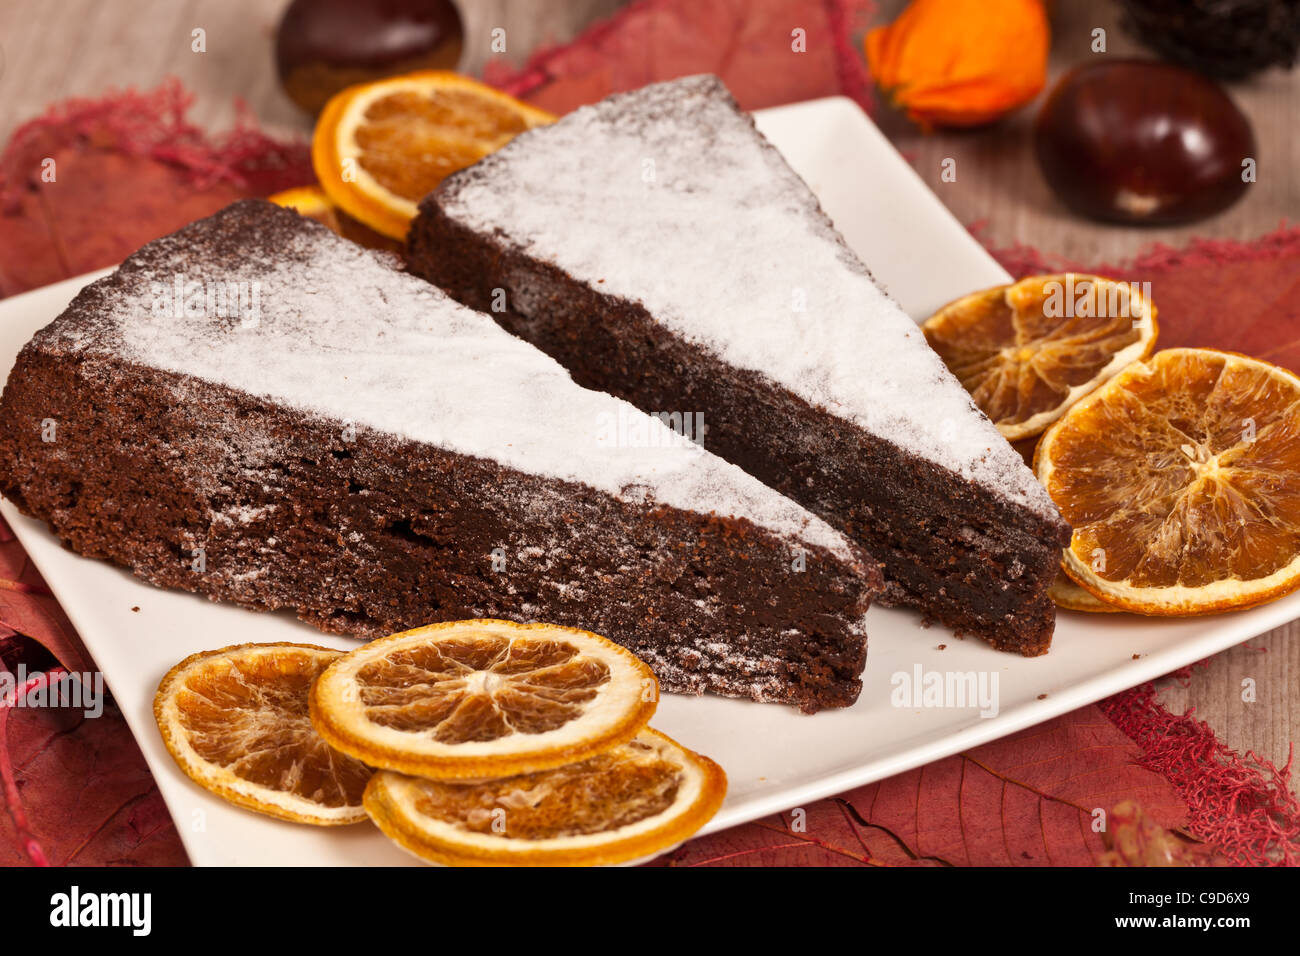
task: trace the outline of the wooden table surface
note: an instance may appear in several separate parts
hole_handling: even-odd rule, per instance
[[[0,6],[0,139],[51,101],[74,95],[99,95],[111,87],[151,87],[171,73],[198,95],[190,118],[211,129],[225,128],[234,117],[234,97],[245,100],[268,130],[309,132],[309,123],[278,90],[271,55],[272,34],[286,0],[5,0]],[[1300,217],[1300,137],[1295,130],[1300,98],[1300,72],[1273,71],[1230,90],[1252,121],[1259,143],[1258,180],[1234,208],[1209,221],[1181,228],[1140,230],[1088,224],[1068,214],[1052,197],[1034,167],[1028,141],[1032,108],[986,131],[924,136],[888,110],[878,110],[880,124],[962,222],[988,221],[986,235],[1000,245],[1019,241],[1084,262],[1116,261],[1157,240],[1180,245],[1193,236],[1252,238]],[[1300,624],[1294,623],[1220,654],[1194,672],[1188,687],[1171,680],[1161,681],[1161,699],[1177,713],[1192,705],[1229,746],[1286,763],[1290,741],[1300,737]],[[488,37],[494,26],[507,29],[507,59],[519,63],[537,43],[562,41],[620,5],[616,0],[458,0],[466,22],[465,70],[478,71],[489,58]],[[1093,0],[1058,0],[1053,6],[1053,74],[1096,55],[1088,50],[1094,28],[1105,29],[1110,57],[1143,52],[1119,27],[1113,5]],[[940,181],[940,164],[949,157],[957,161],[956,182]],[[191,30],[206,30],[207,52],[191,52]],[[880,19],[889,19],[903,0],[880,0]],[[1243,680],[1255,680],[1256,700],[1242,701]]]

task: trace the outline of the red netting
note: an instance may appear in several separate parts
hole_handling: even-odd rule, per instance
[[[212,136],[185,119],[194,98],[173,76],[151,91],[112,91],[100,98],[75,98],[52,104],[43,114],[17,127],[0,157],[0,200],[10,207],[17,201],[19,191],[39,177],[42,159],[60,148],[80,145],[110,149],[171,164],[191,174],[198,189],[220,182],[230,182],[255,194],[265,194],[313,181],[308,144],[304,142],[281,142],[260,131],[245,103],[236,100],[237,122],[230,131]]]
[[[1300,804],[1290,789],[1293,750],[1285,766],[1281,768],[1250,751],[1243,756],[1225,746],[1207,724],[1194,718],[1194,709],[1175,716],[1158,701],[1154,684],[1148,683],[1102,701],[1099,706],[1109,719],[1144,751],[1138,765],[1165,776],[1188,804],[1189,830],[1200,839],[1217,846],[1228,860],[1237,865],[1300,865]]]

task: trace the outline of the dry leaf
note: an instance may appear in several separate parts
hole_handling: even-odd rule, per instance
[[[523,67],[515,71],[494,62],[485,73],[488,81],[545,109],[562,114],[614,92],[635,89],[653,82],[704,72],[718,74],[747,110],[839,94],[849,96],[867,108],[870,104],[870,82],[855,38],[875,5],[871,0],[712,0],[643,0],[625,7],[608,20],[595,24],[568,45],[536,52]]]
[[[1101,833],[1093,827],[1109,825],[1109,809],[1125,799],[1139,802],[1157,825],[1171,830],[1183,825],[1187,809],[1164,778],[1136,766],[1137,747],[1093,706],[1078,710],[1006,738],[796,811],[697,839],[657,862],[673,865],[824,865],[828,864],[993,866],[1016,865],[1094,865],[1108,852]]]
[[[0,866],[11,866],[35,862],[56,865],[184,865],[188,861],[155,783],[116,705],[108,699],[99,717],[88,717],[76,707],[0,707],[0,777],[4,777],[6,814],[0,815]]]
[[[1214,848],[1165,829],[1146,815],[1135,801],[1122,801],[1110,813],[1110,824],[1103,837],[1107,850],[1099,861],[1101,865],[1121,867],[1174,867],[1216,865],[1224,862]]]
[[[1194,240],[1182,250],[1157,244],[1130,262],[1093,266],[1043,254],[1026,245],[990,250],[1014,277],[1072,270],[1100,274],[1137,282],[1150,282],[1150,296],[1162,313],[1158,348],[1186,346],[1217,348],[1236,351],[1300,371],[1300,229],[1292,226],[1248,242],[1233,240]]]
[[[72,674],[81,674],[93,670],[91,659],[75,630],[4,519],[0,517],[0,624],[10,632],[24,635],[40,643]]]
[[[194,97],[172,77],[151,91],[116,91],[95,99],[75,98],[56,103],[15,130],[0,156],[0,297],[118,263],[141,245],[243,197],[260,196],[313,181],[306,143],[277,141],[261,133],[243,107],[233,129],[213,137],[185,119]]]

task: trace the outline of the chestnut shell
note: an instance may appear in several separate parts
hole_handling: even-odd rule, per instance
[[[463,47],[463,26],[457,7],[449,0],[292,0],[276,30],[275,58],[280,81],[287,94],[302,108],[315,115],[333,95],[345,87],[419,69],[455,69]]]
[[[1073,210],[1092,219],[1132,224],[1169,225],[1194,221],[1218,213],[1239,199],[1249,184],[1243,179],[1243,160],[1258,159],[1255,139],[1248,119],[1216,83],[1198,74],[1170,64],[1138,60],[1107,60],[1073,69],[1056,84],[1037,117],[1033,136],[1038,163],[1050,187]]]

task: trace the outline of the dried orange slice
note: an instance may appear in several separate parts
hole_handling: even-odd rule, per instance
[[[334,747],[374,766],[435,778],[473,778],[510,776],[581,760],[631,739],[646,725],[658,705],[658,685],[652,671],[630,651],[602,637],[583,631],[546,624],[521,624],[493,619],[435,624],[379,639],[340,658],[323,673],[311,692],[311,718],[319,734]]]
[[[1058,571],[1056,578],[1048,589],[1048,595],[1058,607],[1068,610],[1092,613],[1118,613],[1121,609],[1108,604],[1077,584],[1062,571]]]
[[[1081,398],[1131,363],[1150,355],[1157,337],[1156,308],[1136,285],[1092,275],[1070,273],[1029,277],[1018,282],[973,293],[943,307],[922,325],[926,339],[1005,437],[1012,441],[1039,434]]]
[[[1072,580],[1108,604],[1147,615],[1191,615],[1254,606],[1300,588],[1300,377],[1266,362],[1212,349],[1168,349],[1129,367],[1079,403],[1043,436],[1035,457],[1035,472],[1075,531],[1062,565]]]
[[[268,201],[296,210],[305,217],[321,223],[334,232],[368,248],[401,252],[405,244],[380,234],[343,212],[319,186],[303,186],[286,190],[268,197]]]
[[[715,814],[726,793],[726,776],[716,762],[687,750],[660,732],[647,728],[631,740],[578,763],[505,779],[470,782],[435,781],[384,771],[377,773],[365,791],[365,808],[382,831],[404,849],[425,860],[452,865],[592,865],[624,863],[653,856],[686,840]]]
[[[555,117],[467,77],[449,71],[422,71],[347,88],[331,99],[320,115],[313,138],[313,164],[318,178],[330,198],[352,216],[385,236],[403,240],[421,199],[450,174],[478,161],[527,129],[553,122]]]
[[[303,216],[321,223],[336,232],[341,232],[338,223],[338,208],[320,186],[303,186],[285,190],[267,197],[268,201],[297,211]]]
[[[342,825],[366,819],[360,800],[373,769],[332,749],[313,731],[308,714],[308,691],[315,677],[343,653],[310,645],[276,643],[240,645],[191,655],[171,669],[163,679],[155,698],[154,713],[165,745],[182,770],[199,785],[237,805],[286,820],[321,825]]]

